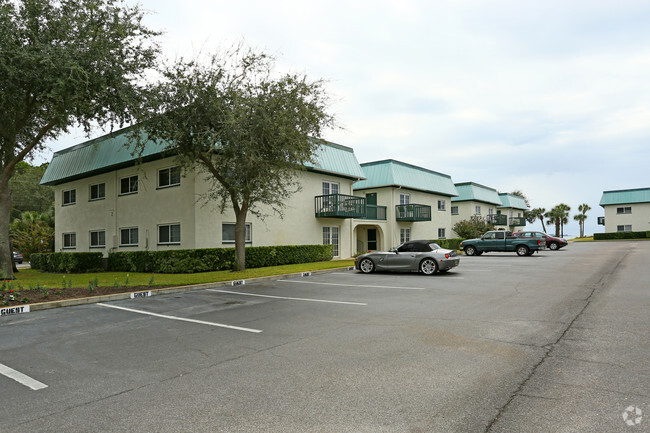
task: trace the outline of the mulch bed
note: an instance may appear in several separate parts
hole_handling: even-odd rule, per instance
[[[172,286],[129,286],[125,287],[97,287],[90,291],[88,287],[77,287],[58,289],[47,289],[47,291],[30,289],[16,290],[12,293],[8,291],[0,291],[0,308],[47,302],[106,295],[123,293],[140,292],[163,288]],[[10,295],[14,295],[14,300],[10,300]],[[28,302],[23,302],[24,297],[28,299]]]

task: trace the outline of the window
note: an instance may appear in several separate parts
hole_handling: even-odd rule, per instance
[[[410,194],[405,194],[401,193],[400,196],[400,205],[406,205],[410,204]]]
[[[479,206],[475,206],[475,215],[481,215],[481,207]]]
[[[446,201],[444,200],[438,200],[438,210],[441,211],[445,211],[446,203]]]
[[[105,231],[103,230],[98,230],[96,231],[91,231],[90,234],[90,247],[105,247]]]
[[[339,257],[340,254],[339,249],[339,229],[338,225],[333,227],[323,227],[323,245],[332,245],[333,253],[333,257]]]
[[[120,246],[138,246],[138,228],[136,227],[134,228],[126,228],[120,229]]]
[[[63,191],[63,206],[70,205],[72,205],[76,203],[76,189],[70,189],[72,190],[67,190]]]
[[[180,181],[181,177],[180,167],[176,166],[178,167],[174,167],[158,170],[158,187],[161,188],[180,185]]]
[[[492,208],[488,208],[488,215],[493,215],[494,213],[494,209]]]
[[[235,243],[235,223],[222,223],[222,243]],[[246,227],[245,240],[246,243],[251,243],[252,241],[251,233],[252,229],[251,227],[251,223],[246,223]]]
[[[322,181],[322,195],[338,194],[339,192],[339,184],[337,183],[330,182],[326,181]]]
[[[76,248],[76,233],[64,233],[63,236],[63,248]]]
[[[454,215],[458,215],[458,206],[452,206],[451,209],[451,214]]]
[[[104,199],[105,197],[105,183],[98,183],[100,184],[91,185],[90,188],[90,200],[97,200]]]
[[[120,179],[120,194],[123,195],[129,194],[133,194],[138,192],[138,175],[134,176],[128,177]]]
[[[617,214],[631,214],[632,212],[631,207],[618,207],[617,210]]]
[[[446,229],[444,228],[439,228],[438,231],[438,239],[445,239],[446,235],[446,233],[445,235]]]
[[[617,225],[617,231],[620,232],[627,232],[632,231],[632,226],[630,225]]]
[[[181,238],[180,224],[171,224],[167,225],[158,225],[158,244],[180,244]]]
[[[401,228],[400,231],[400,244],[410,241],[410,228]]]

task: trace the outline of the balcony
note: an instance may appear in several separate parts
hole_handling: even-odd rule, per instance
[[[408,204],[406,205],[396,205],[396,221],[431,221],[431,206],[418,204]]]
[[[512,217],[511,216],[509,225],[512,226],[525,226],[526,224],[526,219],[523,217]]]
[[[386,221],[386,212],[387,208],[386,206],[382,206],[366,204],[366,211],[365,216],[361,217],[361,219],[377,220],[381,220]]]
[[[486,221],[490,224],[500,226],[506,226],[507,224],[508,218],[507,220],[507,215],[501,214],[491,214],[486,217]]]
[[[322,218],[363,218],[366,214],[365,198],[341,194],[332,194],[328,195],[315,196],[315,216]]]

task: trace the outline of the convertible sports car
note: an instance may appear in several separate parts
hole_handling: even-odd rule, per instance
[[[375,251],[363,254],[356,258],[355,265],[356,269],[364,273],[370,273],[375,271],[421,272],[427,275],[432,275],[438,272],[446,272],[459,264],[460,258],[455,250],[444,249],[434,242],[426,240],[413,240],[405,243],[394,249],[387,252]]]

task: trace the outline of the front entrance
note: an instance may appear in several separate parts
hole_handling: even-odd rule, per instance
[[[367,231],[367,242],[368,250],[373,251],[377,250],[377,230],[374,228],[369,228]]]

